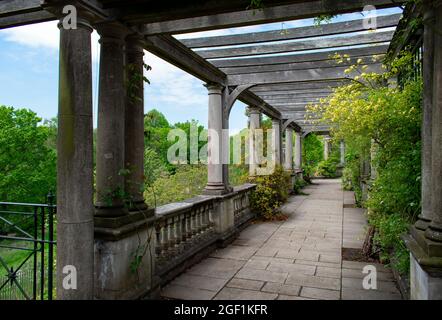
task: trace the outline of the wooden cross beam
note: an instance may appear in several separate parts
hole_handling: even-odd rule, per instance
[[[288,42],[273,44],[257,45],[241,47],[236,47],[224,49],[219,49],[201,50],[195,51],[201,56],[206,59],[223,58],[260,55],[269,54],[275,54],[301,51],[322,49],[344,47],[388,42],[393,38],[394,31],[389,30],[387,31],[383,31],[345,36],[341,36],[337,37],[316,39],[302,40],[295,42]]]
[[[229,75],[228,80],[229,85],[256,84],[254,85],[263,84],[274,84],[296,82],[321,81],[322,80],[336,80],[351,79],[357,75],[355,71],[349,74],[344,73],[347,67],[338,67],[334,68],[322,68],[302,70],[269,72],[253,74]],[[379,73],[383,71],[381,64],[373,64],[368,66],[365,72],[369,73],[374,72]]]
[[[242,45],[247,44],[256,44],[265,42],[280,41],[299,39],[304,39],[321,36],[332,35],[354,32],[367,31],[365,27],[362,19],[355,20],[328,24],[324,24],[319,26],[315,25],[303,27],[285,29],[241,34],[187,39],[179,40],[189,48],[204,48],[224,46]],[[377,29],[392,27],[396,27],[402,15],[400,14],[394,14],[377,17],[376,24]]]
[[[367,5],[372,5],[379,9],[384,8],[396,7],[402,3],[402,0],[395,1],[387,0],[317,0],[278,6],[272,6],[266,7],[260,10],[244,10],[233,12],[229,12],[203,16],[196,16],[191,18],[175,19],[166,20],[166,17],[161,21],[150,23],[146,23],[141,29],[144,34],[151,35],[163,33],[176,34],[234,27],[300,19],[310,18],[325,14],[339,14],[360,11]],[[142,22],[141,18],[136,22]],[[130,22],[128,18],[126,21]]]

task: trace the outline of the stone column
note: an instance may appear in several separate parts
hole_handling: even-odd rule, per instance
[[[105,23],[96,27],[100,35],[101,52],[100,63],[97,143],[96,164],[96,187],[97,191],[96,216],[107,217],[114,217],[127,214],[124,205],[124,174],[125,164],[124,160],[125,150],[125,137],[124,133],[125,123],[125,94],[124,71],[124,39],[127,31],[117,24]]]
[[[292,172],[293,170],[293,129],[288,127],[285,131],[285,159],[284,166],[286,170]]]
[[[434,29],[430,26],[424,27],[423,46],[423,97],[422,120],[422,139],[421,174],[422,178],[421,183],[421,212],[415,225],[416,229],[426,230],[431,220],[431,194],[432,184],[431,180],[432,152],[432,129],[433,87],[434,63]],[[431,24],[434,23],[434,10],[426,10],[424,16],[424,21]]]
[[[410,230],[411,235],[404,236],[405,243],[410,251],[410,298],[420,300],[442,300],[442,151],[441,146],[442,140],[442,36],[439,31],[442,27],[442,20],[435,18],[442,16],[442,4],[429,1],[424,1],[424,79],[423,135],[422,158],[422,210],[419,221]]]
[[[273,160],[277,166],[281,164],[281,135],[280,120],[276,119],[272,119],[272,134],[273,132],[272,139],[272,150]]]
[[[125,117],[125,166],[128,170],[128,174],[125,177],[125,189],[130,201],[129,210],[143,210],[147,208],[143,198],[144,175],[144,83],[143,78],[144,64],[143,55],[142,36],[132,35],[126,38],[126,58],[127,86]]]
[[[258,164],[258,158],[256,141],[255,134],[255,130],[260,129],[261,125],[261,113],[259,108],[253,107],[248,107],[249,113],[249,175],[253,177],[254,175],[255,177]]]
[[[442,6],[440,2],[435,11],[434,15],[440,19],[435,19],[434,25],[429,25],[428,27],[438,31],[434,33],[434,48],[433,87],[432,85],[433,93],[432,98],[433,102],[432,109],[432,134],[431,139],[432,143],[431,152],[431,206],[432,210],[430,227],[426,230],[427,238],[434,241],[442,242],[442,147],[441,149],[442,141],[442,36],[440,30],[442,30],[442,19],[439,18],[442,16]]]
[[[59,80],[59,93],[57,157],[57,299],[88,300],[93,298],[94,225],[93,218],[94,213],[93,198],[93,133],[92,110],[92,88],[91,33],[93,29],[86,21],[79,17],[77,21],[77,29],[64,30],[60,25]],[[77,289],[67,289],[63,287],[63,279],[74,272],[77,277]]]
[[[227,189],[223,167],[223,152],[225,151],[223,147],[223,106],[222,95],[223,87],[218,84],[213,84],[211,83],[206,85],[208,89],[209,100],[208,113],[208,182],[204,191],[205,194],[223,194],[227,192]]]
[[[299,132],[295,132],[295,170],[301,170],[302,166],[302,140],[301,133]]]
[[[345,144],[344,140],[341,140],[340,143],[340,165],[343,166],[345,165]]]
[[[330,137],[328,136],[324,136],[324,160],[328,160],[330,150],[329,145]]]

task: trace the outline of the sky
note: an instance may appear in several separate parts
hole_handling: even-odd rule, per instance
[[[58,95],[58,58],[59,32],[56,21],[31,25],[4,30],[0,30],[0,105],[31,109],[44,119],[49,119],[57,115]],[[202,81],[190,75],[148,52],[145,52],[145,62],[153,68],[145,74],[151,83],[145,85],[145,112],[155,108],[164,114],[171,124],[188,120],[195,119],[207,127],[207,91]],[[312,25],[313,19],[300,20],[287,22],[201,32],[176,36],[178,39],[206,36],[224,35],[271,30]],[[98,75],[99,53],[98,34],[94,31],[92,40],[94,119],[96,124],[98,92]],[[236,133],[247,126],[247,119],[245,115],[245,105],[237,100],[232,110],[230,118],[230,128],[231,134]],[[362,18],[360,13],[337,16],[332,22],[357,19]],[[378,10],[380,15],[400,12],[399,9]]]

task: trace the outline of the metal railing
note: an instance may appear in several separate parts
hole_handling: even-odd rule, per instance
[[[54,238],[54,217],[56,213],[53,194],[48,194],[48,204],[13,203],[9,202],[0,202],[0,267],[5,273],[0,275],[0,299],[53,300],[54,249],[56,242]]]

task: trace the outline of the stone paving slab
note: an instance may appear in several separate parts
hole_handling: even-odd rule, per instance
[[[340,298],[340,291],[331,290],[325,289],[311,288],[307,287],[303,287],[301,292],[301,296],[303,297],[319,299],[328,300],[339,300]]]
[[[217,294],[214,300],[275,300],[278,296],[277,294],[258,291],[253,290],[249,290],[234,288],[225,287]]]
[[[342,190],[339,180],[325,179],[327,180],[313,180],[315,184],[303,189],[308,196],[292,196],[281,210],[288,215],[287,221],[257,222],[244,229],[235,241],[226,248],[217,250],[208,257],[179,276],[162,289],[162,297],[173,299],[271,300],[354,299],[400,299],[401,297],[394,281],[391,270],[380,264],[373,264],[378,272],[377,290],[364,290],[362,286],[364,262],[341,261],[342,248],[361,248],[367,224],[364,209],[347,207],[354,204],[354,196],[352,192]]]

